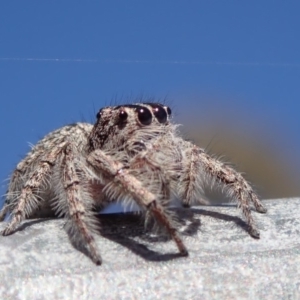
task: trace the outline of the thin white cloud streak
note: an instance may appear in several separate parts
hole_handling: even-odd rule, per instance
[[[168,61],[168,60],[163,61],[147,60],[112,60],[106,59],[108,60],[92,59],[85,59],[77,58],[79,59],[63,58],[32,58],[0,57],[0,61],[6,61],[37,62],[62,62],[85,63],[91,63],[114,64],[154,64],[187,65],[204,65],[229,66],[233,66],[264,67],[273,67],[286,68],[290,67],[295,68],[300,68],[300,63],[288,63],[282,62],[284,63],[268,62],[240,62],[204,61],[188,61],[172,60]]]

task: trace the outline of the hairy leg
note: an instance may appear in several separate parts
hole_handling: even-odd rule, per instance
[[[45,155],[41,160],[37,166],[31,173],[28,180],[25,183],[20,192],[19,196],[15,197],[13,203],[9,203],[2,209],[1,213],[1,217],[5,218],[4,217],[6,213],[10,211],[10,206],[14,207],[13,208],[12,213],[12,218],[6,228],[2,231],[2,235],[7,235],[11,234],[20,223],[24,219],[29,215],[36,209],[37,209],[40,203],[44,199],[39,199],[37,195],[41,186],[46,180],[50,173],[61,150],[62,149],[57,147]],[[9,191],[8,194],[10,193],[13,194],[13,191]]]
[[[259,232],[256,227],[255,222],[251,214],[250,202],[252,202],[257,212],[266,213],[266,208],[262,204],[247,181],[243,177],[243,176],[232,168],[224,164],[216,159],[211,157],[198,147],[193,145],[191,151],[191,156],[194,161],[193,166],[192,174],[197,174],[197,176],[204,176],[209,180],[213,180],[228,192],[232,196],[236,199],[238,207],[241,209],[244,216],[249,227],[249,231],[250,235],[256,238],[259,238]],[[191,193],[193,193],[193,189],[190,189]]]
[[[3,207],[0,212],[0,222],[2,222],[5,218],[6,214],[8,213],[10,209],[8,201],[7,203],[6,201]]]
[[[92,231],[95,226],[96,221],[92,214],[92,208],[89,202],[88,195],[84,190],[82,183],[77,173],[78,171],[75,165],[75,156],[70,145],[66,147],[64,153],[65,155],[63,160],[62,181],[65,194],[62,200],[63,201],[67,200],[67,206],[68,210],[65,214],[69,217],[68,226],[71,237],[76,244],[77,235],[78,231],[80,235],[80,239],[84,241],[86,245],[91,258],[95,264],[100,265],[102,260],[92,233]]]
[[[170,219],[165,212],[163,207],[152,193],[147,190],[137,178],[128,173],[128,170],[124,169],[123,165],[120,163],[115,161],[109,156],[105,154],[100,150],[96,150],[90,154],[87,160],[95,171],[102,174],[104,173],[106,176],[111,178],[111,185],[120,185],[124,191],[124,197],[129,194],[137,203],[139,205],[149,211],[161,224],[165,226],[173,240],[174,240],[179,250],[182,255],[188,255],[188,252],[181,239],[175,227]]]
[[[29,159],[24,159],[19,163],[14,171],[11,176],[10,181],[7,192],[6,191],[5,197],[5,201],[3,206],[0,212],[0,222],[3,221],[7,213],[11,213],[14,205],[20,194],[21,189],[23,188],[24,182],[24,174],[26,169],[27,161]]]

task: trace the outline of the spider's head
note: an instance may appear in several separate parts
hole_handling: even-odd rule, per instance
[[[97,120],[90,136],[90,143],[91,149],[111,148],[120,146],[126,141],[133,139],[148,139],[155,135],[163,132],[170,122],[171,110],[169,107],[159,103],[139,103],[135,104],[127,104],[116,106],[104,107],[96,114]]]

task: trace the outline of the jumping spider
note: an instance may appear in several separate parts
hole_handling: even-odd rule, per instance
[[[204,150],[181,138],[178,131],[178,126],[171,122],[171,109],[163,104],[155,103],[136,103],[102,108],[97,114],[96,124],[80,123],[65,126],[48,134],[34,146],[28,154],[17,166],[11,177],[4,206],[0,212],[0,221],[3,221],[7,213],[11,213],[11,220],[1,234],[5,236],[13,233],[22,220],[38,214],[41,208],[46,205],[59,216],[63,216],[67,219],[66,227],[72,241],[84,245],[93,262],[100,266],[101,258],[94,236],[97,231],[96,211],[115,201],[132,201],[165,228],[175,242],[180,253],[184,256],[189,254],[176,228],[174,219],[168,209],[172,196],[181,199],[184,206],[202,203],[203,184],[208,181],[220,187],[236,200],[247,222],[251,237],[260,238],[251,213],[250,205],[252,201],[257,212],[265,214],[266,210],[246,180],[234,169],[209,156]]]

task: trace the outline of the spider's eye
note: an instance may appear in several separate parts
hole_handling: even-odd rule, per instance
[[[167,114],[164,108],[160,106],[154,106],[153,108],[153,112],[155,116],[159,123],[166,123],[167,119]]]
[[[171,116],[172,112],[170,108],[171,107],[165,106],[164,107],[166,110],[168,115]]]
[[[121,110],[119,114],[119,120],[122,122],[126,121],[128,116],[127,112],[125,110]]]
[[[139,107],[137,110],[138,114],[138,118],[141,124],[146,125],[147,125],[151,124],[152,120],[152,115],[150,111],[145,107]]]

